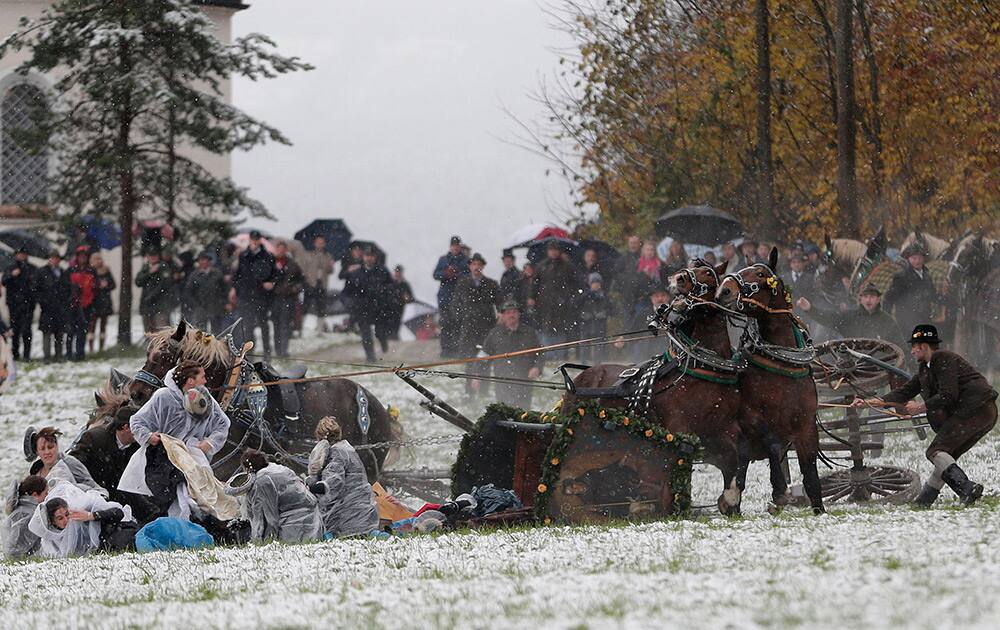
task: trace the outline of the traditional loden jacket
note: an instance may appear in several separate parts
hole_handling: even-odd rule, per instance
[[[920,393],[928,409],[928,419],[932,427],[936,430],[950,417],[966,418],[974,414],[984,405],[996,399],[998,394],[989,384],[987,380],[964,359],[953,351],[939,350],[934,352],[929,363],[921,363],[918,373],[903,386],[882,397],[884,401],[894,403],[903,403],[912,399]]]

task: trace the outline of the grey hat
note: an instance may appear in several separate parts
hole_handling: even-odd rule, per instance
[[[588,284],[592,284],[596,282],[599,283],[603,283],[603,279],[600,273],[595,272],[588,274]]]
[[[501,305],[501,312],[509,310],[521,310],[518,304],[512,297],[508,297]]]

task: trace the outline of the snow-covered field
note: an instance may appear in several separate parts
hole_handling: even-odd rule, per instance
[[[793,509],[776,518],[763,512],[768,493],[764,466],[753,467],[742,519],[726,520],[711,513],[688,520],[613,527],[554,527],[493,533],[459,533],[384,541],[356,540],[293,546],[275,544],[243,548],[0,564],[0,626],[5,627],[277,627],[585,627],[995,627],[1000,616],[1000,517],[995,496],[1000,485],[1000,433],[996,432],[961,460],[972,477],[986,484],[989,498],[976,508],[959,510],[947,489],[936,509],[922,513],[905,508],[838,509],[819,519]],[[112,366],[132,372],[139,361],[97,361],[25,368],[16,387],[0,399],[0,481],[6,482],[27,472],[19,444],[26,424],[53,424],[74,435],[83,424],[95,390]],[[457,430],[419,409],[419,395],[393,376],[376,376],[361,380],[384,402],[398,406],[408,437],[457,434]],[[921,443],[913,435],[889,435],[889,447],[880,461],[928,472]],[[452,464],[457,442],[408,450],[396,467],[444,467]],[[473,418],[483,405],[464,400],[460,381],[433,379],[425,383]],[[713,503],[721,481],[715,470],[695,474],[695,504]],[[340,335],[323,335],[293,342],[293,354],[356,341]],[[549,407],[556,397],[552,393],[535,403],[536,408]]]

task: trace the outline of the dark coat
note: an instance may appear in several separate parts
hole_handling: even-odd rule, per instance
[[[296,299],[302,291],[304,284],[304,276],[301,268],[296,261],[289,257],[286,257],[283,268],[278,266],[277,260],[275,264],[275,274],[273,280],[275,284],[273,291],[275,298],[288,299]]]
[[[461,347],[466,356],[475,356],[476,346],[481,344],[496,322],[496,314],[503,300],[499,284],[494,280],[484,276],[477,282],[469,275],[461,278],[456,285],[452,301],[452,305],[461,323]]]
[[[222,273],[218,268],[210,267],[205,272],[197,268],[189,274],[185,286],[186,297],[192,306],[195,318],[200,320],[203,313],[205,317],[217,317],[223,313],[228,297],[229,290]]]
[[[800,271],[798,279],[793,279],[793,273],[790,269],[783,276],[786,288],[789,290],[794,300],[799,297],[805,297],[811,300],[816,292],[817,279],[815,273],[807,270]]]
[[[156,271],[152,271],[149,264],[145,263],[135,278],[135,284],[142,289],[139,307],[140,314],[144,316],[152,316],[158,313],[167,313],[172,310],[175,300],[174,289],[174,270],[171,264],[161,261],[158,265]]]
[[[501,277],[499,285],[501,294],[504,298],[512,298],[516,300],[521,276],[521,271],[515,266],[505,270]]]
[[[76,458],[87,468],[96,483],[109,491],[117,489],[118,483],[132,455],[140,448],[137,442],[120,449],[114,432],[106,426],[101,425],[90,428],[83,432],[75,445],[68,453]]]
[[[6,302],[11,313],[22,313],[32,311],[35,305],[34,278],[37,271],[35,267],[26,261],[19,261],[15,260],[3,274],[2,283],[6,290]],[[16,276],[11,274],[16,269],[20,269],[20,273]]]
[[[906,265],[903,269],[894,275],[890,285],[883,298],[883,305],[886,311],[893,314],[905,336],[917,325],[930,322],[933,305],[938,302],[939,298],[929,271],[925,268],[921,277],[910,265]]]
[[[94,309],[94,315],[97,317],[105,317],[110,316],[113,312],[112,293],[117,287],[116,281],[109,269],[102,273],[96,273],[95,297],[93,305]],[[105,288],[100,286],[101,282],[106,282]]]
[[[901,387],[882,397],[886,402],[903,403],[921,395],[927,407],[929,424],[936,430],[950,417],[965,418],[971,417],[984,406],[997,398],[997,393],[983,376],[964,359],[956,353],[944,350],[938,350],[932,355],[930,363],[922,363],[917,374]]]
[[[360,325],[372,325],[379,319],[380,309],[384,308],[385,292],[387,286],[391,280],[389,274],[383,267],[376,265],[370,268],[363,265],[361,267],[348,274],[343,293],[351,298],[351,316]]]
[[[233,277],[233,282],[239,300],[249,306],[261,306],[266,305],[270,298],[270,292],[263,288],[264,283],[273,281],[275,273],[275,257],[262,246],[254,253],[248,248],[240,254],[236,271]]]
[[[57,273],[50,265],[45,265],[35,275],[35,295],[41,308],[39,320],[39,327],[43,333],[62,333],[66,324],[69,306],[71,301],[72,291],[69,274],[65,269],[59,268]]]
[[[572,303],[576,291],[579,287],[577,274],[572,264],[560,258],[558,259],[547,259],[538,265],[533,294],[535,302],[535,320],[543,335],[559,335],[565,333],[573,320]]]
[[[440,257],[433,273],[434,279],[440,281],[440,287],[437,295],[439,308],[443,308],[449,304],[454,293],[459,278],[469,274],[469,258],[463,254],[453,255],[449,253]]]
[[[532,328],[522,323],[513,331],[502,325],[497,325],[491,329],[482,343],[484,352],[488,355],[503,354],[540,346],[539,334]],[[544,369],[544,357],[541,353],[529,354],[486,362],[486,370],[492,369],[494,376],[525,379],[532,368]],[[533,392],[530,386],[510,383],[496,382],[495,389],[497,399],[501,402],[526,409],[530,407]]]
[[[870,313],[860,305],[856,309],[844,312],[836,312],[822,311],[814,308],[806,313],[806,317],[810,318],[823,325],[833,329],[845,338],[871,338],[898,343],[902,334],[893,317],[880,308]]]

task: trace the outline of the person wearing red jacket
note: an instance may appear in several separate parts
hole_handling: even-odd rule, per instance
[[[71,360],[79,361],[84,359],[87,334],[97,292],[97,278],[95,270],[89,265],[90,251],[87,246],[83,245],[76,248],[74,261],[68,270],[72,290],[68,313],[68,321],[66,345],[66,356]]]

